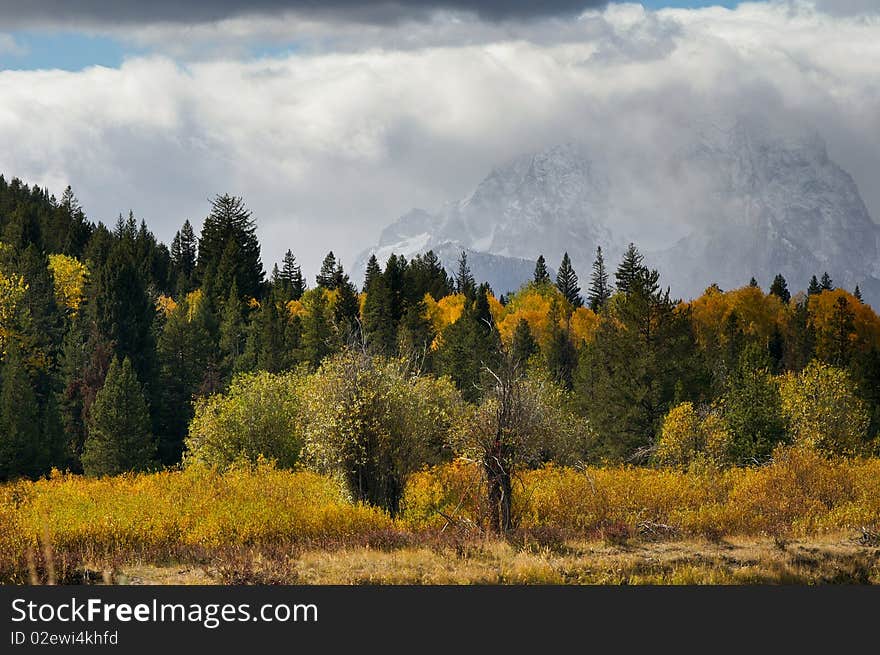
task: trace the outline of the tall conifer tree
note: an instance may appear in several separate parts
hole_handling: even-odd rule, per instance
[[[556,281],[556,286],[569,303],[575,308],[583,306],[583,301],[580,295],[580,288],[578,284],[578,277],[572,266],[568,253],[566,252],[563,257],[562,262],[558,271]]]

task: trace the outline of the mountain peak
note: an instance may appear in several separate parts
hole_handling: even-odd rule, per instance
[[[448,203],[437,211],[412,210],[383,231],[377,247],[386,258],[392,251],[410,257],[431,248],[449,253],[462,249],[498,260],[490,268],[493,287],[502,292],[514,289],[530,277],[532,264],[539,253],[555,264],[568,251],[576,270],[587,276],[597,246],[601,245],[611,266],[629,241],[637,243],[679,296],[697,295],[713,281],[727,288],[744,285],[752,275],[767,284],[779,272],[796,288],[805,287],[810,276],[826,270],[843,285],[878,290],[878,229],[871,219],[851,177],[829,158],[823,139],[814,129],[793,123],[781,125],[753,115],[713,118],[693,126],[678,147],[667,153],[659,147],[642,153],[647,173],[636,174],[626,163],[575,140],[521,155],[493,169],[465,199]],[[373,248],[359,260],[365,262]]]

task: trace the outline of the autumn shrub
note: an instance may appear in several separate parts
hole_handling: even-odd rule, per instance
[[[865,402],[859,397],[855,385],[846,371],[814,360],[800,373],[788,373],[780,378],[780,391],[783,413],[787,421],[789,431],[795,443],[811,446],[830,454],[853,455],[867,448],[867,437],[870,418]]]
[[[573,534],[601,537],[609,527],[625,523],[633,531],[704,536],[714,540],[724,535],[778,535],[854,529],[880,525],[880,460],[831,459],[808,447],[780,447],[775,450],[772,463],[761,467],[722,469],[710,466],[682,470],[629,467],[571,469],[553,466],[522,472],[515,479],[514,509],[521,529],[549,527]],[[478,524],[482,508],[474,484],[479,471],[475,464],[458,462],[413,475],[406,493],[403,519],[413,526],[443,525],[453,516],[457,522]]]
[[[727,463],[730,459],[732,440],[731,434],[719,412],[709,409],[700,413],[692,403],[686,402],[671,409],[664,419],[654,458],[655,462],[661,465],[684,469],[702,460],[719,465]]]
[[[416,529],[427,527],[443,527],[449,524],[462,524],[473,527],[480,522],[485,512],[485,494],[480,466],[471,461],[459,458],[448,464],[424,469],[411,475],[408,481],[402,504],[401,520]]]
[[[850,502],[855,498],[854,475],[860,468],[843,460],[830,461],[817,451],[807,446],[777,447],[772,465],[731,472],[733,483],[726,505],[726,523],[730,532],[753,534],[780,534],[794,531],[807,532],[817,527],[825,515],[835,508]]]
[[[21,507],[25,505],[31,497],[32,483],[25,481],[21,481],[0,486],[0,583],[22,583],[27,581],[26,564],[26,552],[29,547],[33,547],[33,539],[37,535],[29,534],[22,525],[22,516]]]
[[[261,372],[236,376],[227,392],[196,400],[194,417],[190,424],[186,443],[185,464],[197,463],[224,468],[242,460],[254,463],[261,457],[275,460],[279,466],[290,468],[298,461],[302,447],[300,390],[303,384],[304,376],[297,372],[276,374]]]
[[[232,549],[249,548],[274,552],[291,552],[299,548],[368,543],[373,534],[386,534],[395,525],[384,511],[349,501],[344,489],[331,478],[307,471],[293,472],[279,469],[262,460],[253,466],[236,465],[223,472],[196,464],[182,471],[98,478],[56,474],[52,478],[0,487],[0,514],[4,528],[0,533],[0,580],[19,582],[27,575],[23,567],[25,547],[46,540],[51,546],[60,580],[66,573],[87,566],[111,569],[123,562],[142,561],[196,560]]]
[[[334,478],[313,472],[284,470],[262,460],[220,469],[194,464],[183,470],[94,478],[54,473],[49,479],[0,484],[0,583],[23,583],[29,580],[29,557],[42,580],[51,561],[59,581],[68,582],[86,578],[89,571],[113,570],[135,562],[189,562],[231,567],[244,556],[284,562],[304,550],[362,546],[390,550],[422,544],[434,549],[465,548],[462,543],[482,543],[485,496],[479,464],[461,459],[411,474],[397,519],[383,510],[350,500],[348,490]],[[831,458],[807,446],[778,447],[770,463],[760,467],[723,469],[708,467],[684,470],[628,467],[574,469],[550,465],[514,475],[514,511],[519,521],[510,538],[530,547],[561,549],[563,540],[578,537],[617,543],[650,535],[651,539],[696,536],[717,540],[731,535],[788,537],[849,530],[853,536],[876,535],[880,526],[880,460]]]

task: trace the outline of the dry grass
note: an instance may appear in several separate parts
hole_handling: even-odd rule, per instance
[[[714,543],[705,541],[634,542],[622,547],[594,541],[567,541],[562,548],[530,548],[504,541],[473,541],[463,549],[415,547],[386,551],[367,548],[345,548],[331,552],[324,550],[307,551],[283,563],[256,558],[230,578],[222,568],[138,567],[125,570],[118,582],[140,584],[266,583],[359,585],[364,584],[655,584],[876,584],[880,583],[880,549],[863,546],[846,534],[781,543],[777,539],[736,539]],[[248,570],[250,578],[242,578],[242,570]]]

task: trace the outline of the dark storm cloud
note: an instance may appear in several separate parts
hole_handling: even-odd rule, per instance
[[[395,2],[384,0],[154,0],[147,2],[140,0],[85,0],[74,2],[67,0],[0,0],[0,14],[6,24],[37,25],[71,23],[75,25],[137,25],[157,23],[197,23],[212,22],[245,15],[271,15],[289,13],[354,22],[387,23],[424,16],[440,10],[462,11],[476,14],[485,19],[496,20],[575,14],[589,8],[601,7],[607,4],[606,0],[455,0],[404,0]]]

